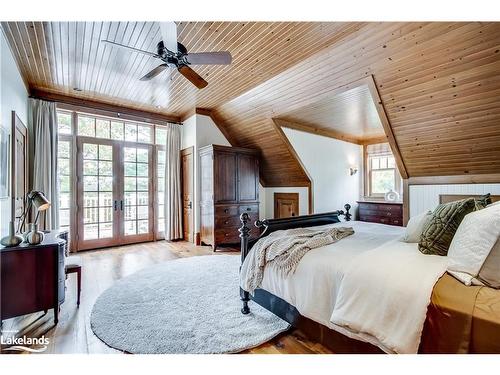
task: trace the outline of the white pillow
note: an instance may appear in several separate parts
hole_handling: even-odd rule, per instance
[[[420,237],[426,224],[427,224],[432,215],[432,211],[428,211],[419,215],[413,216],[415,217],[410,218],[407,224],[405,233],[401,241],[409,243],[417,243],[420,241]]]
[[[493,205],[466,215],[461,223],[454,236],[449,248],[448,255],[449,260],[448,267],[448,272],[467,285],[471,285],[472,281],[478,274],[484,262],[500,235],[500,205]]]
[[[500,200],[495,202],[494,202],[486,206],[488,207],[497,206],[495,205],[500,205]]]

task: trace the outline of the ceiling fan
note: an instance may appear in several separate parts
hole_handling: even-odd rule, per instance
[[[177,41],[177,25],[173,22],[159,22],[160,26],[162,39],[157,45],[157,51],[156,53],[139,49],[111,41],[107,40],[101,40],[103,42],[160,59],[163,63],[158,66],[139,79],[145,81],[152,79],[168,68],[175,68],[194,85],[200,90],[209,84],[189,66],[192,65],[227,65],[231,64],[232,58],[231,54],[226,51],[189,53],[184,45]]]

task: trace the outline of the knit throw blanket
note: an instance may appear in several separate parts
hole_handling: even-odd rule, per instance
[[[298,264],[304,255],[310,250],[334,243],[354,233],[353,227],[335,227],[321,230],[314,230],[303,228],[276,231],[258,241],[248,255],[242,268],[240,277],[241,279],[241,287],[253,295],[254,291],[260,286],[262,281],[265,267],[270,265],[283,275],[287,276],[294,273]]]

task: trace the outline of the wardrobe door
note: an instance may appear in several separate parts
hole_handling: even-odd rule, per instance
[[[223,203],[236,203],[238,198],[237,195],[237,154],[232,152],[216,152],[214,158],[215,179],[214,182],[214,204]]]
[[[239,202],[245,203],[246,202],[257,202],[259,198],[259,188],[258,186],[259,176],[258,159],[254,155],[244,154],[238,154],[238,188]]]

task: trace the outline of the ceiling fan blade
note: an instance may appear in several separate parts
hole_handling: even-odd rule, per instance
[[[159,22],[162,37],[164,46],[170,51],[177,54],[178,50],[177,45],[177,25],[173,22]]]
[[[227,65],[231,64],[232,58],[231,54],[226,51],[220,51],[216,52],[210,52],[192,53],[188,53],[185,57],[188,63],[194,65]]]
[[[153,69],[141,78],[139,79],[142,81],[147,81],[155,77],[168,68],[168,65],[166,64],[162,64]]]
[[[155,53],[139,49],[125,45],[111,41],[107,40],[102,40],[102,42],[113,45],[118,47],[127,49],[131,50],[135,52],[145,54],[154,57],[158,57],[160,56]]]
[[[188,66],[186,65],[182,65],[178,67],[178,71],[193,84],[199,89],[201,89],[207,86],[209,84],[205,80],[192,69]]]

